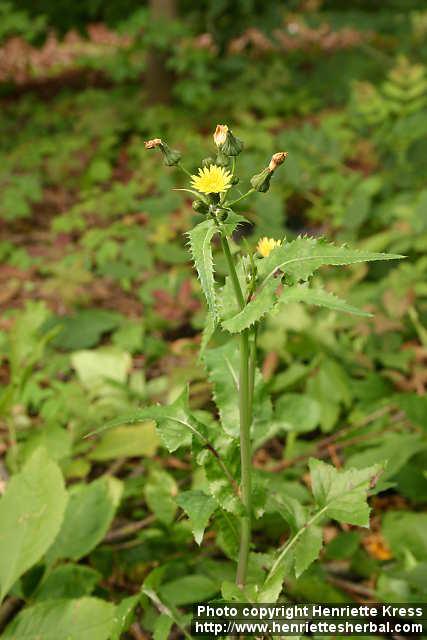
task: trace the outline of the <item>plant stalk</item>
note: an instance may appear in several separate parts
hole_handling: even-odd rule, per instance
[[[251,451],[250,428],[252,420],[252,407],[253,389],[251,380],[253,385],[253,376],[250,372],[249,362],[250,358],[249,330],[245,329],[240,335],[240,357],[239,390],[240,436],[241,470],[241,497],[245,512],[241,519],[240,546],[236,579],[236,583],[240,586],[244,586],[246,581],[247,569],[251,536],[251,510],[252,506],[251,483]],[[236,271],[227,238],[221,234],[221,244],[227,262],[237,301],[242,310],[245,306],[245,300]]]

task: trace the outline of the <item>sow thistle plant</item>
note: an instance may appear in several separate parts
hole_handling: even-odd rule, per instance
[[[263,237],[254,250],[236,250],[231,236],[246,219],[234,210],[234,206],[257,192],[268,193],[271,181],[287,158],[287,152],[276,152],[263,169],[251,178],[244,194],[238,189],[237,160],[244,145],[226,125],[217,125],[214,135],[215,154],[201,162],[201,166],[191,173],[181,164],[181,154],[158,138],[145,143],[146,149],[158,149],[162,154],[166,165],[180,167],[190,182],[181,188],[194,196],[193,209],[204,218],[188,233],[190,250],[206,300],[208,312],[201,345],[201,357],[207,370],[219,416],[219,422],[206,412],[190,410],[187,390],[169,406],[158,405],[144,408],[125,418],[120,418],[112,424],[137,421],[148,418],[154,419],[163,444],[171,453],[182,447],[192,447],[195,463],[204,467],[206,482],[203,489],[183,491],[176,499],[189,519],[196,542],[201,545],[205,528],[211,523],[217,533],[217,542],[227,556],[236,562],[236,582],[222,584],[222,597],[227,600],[261,602],[275,602],[280,595],[284,577],[293,571],[298,578],[318,556],[322,547],[322,522],[330,518],[353,525],[369,526],[368,492],[374,488],[381,469],[377,464],[368,468],[339,470],[315,458],[309,461],[313,505],[308,507],[289,495],[274,495],[268,489],[268,477],[252,467],[252,458],[255,450],[275,432],[278,418],[257,365],[257,333],[261,322],[280,307],[298,302],[362,316],[370,315],[348,304],[327,290],[310,287],[310,279],[322,265],[345,265],[376,260],[390,260],[401,256],[355,250],[312,237],[298,237],[293,241]],[[267,512],[277,512],[289,526],[290,534],[285,544],[267,554],[257,554],[251,535],[253,521]],[[228,273],[222,286],[216,282],[212,246],[213,238],[219,238]],[[215,332],[222,332],[227,337],[220,346],[207,348]]]

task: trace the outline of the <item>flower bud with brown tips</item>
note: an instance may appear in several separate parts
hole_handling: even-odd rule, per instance
[[[288,152],[278,152],[274,154],[273,155],[268,166],[268,169],[272,172],[274,172],[277,168],[280,165],[285,161],[288,156]]]
[[[222,146],[225,142],[227,138],[228,126],[226,125],[218,124],[213,135],[214,142],[215,144],[218,148]]]

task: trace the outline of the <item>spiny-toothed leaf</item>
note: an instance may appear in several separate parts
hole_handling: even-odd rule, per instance
[[[199,359],[202,360],[203,356],[208,345],[215,331],[216,325],[214,315],[209,311],[206,316],[205,323],[202,334],[200,347],[199,354]]]
[[[219,231],[213,220],[209,219],[202,222],[192,229],[188,234],[190,241],[190,247],[192,256],[209,309],[216,321],[217,316],[217,310],[213,262],[211,242],[212,237]]]
[[[278,286],[278,281],[274,278],[270,278],[250,302],[240,311],[232,317],[222,322],[222,327],[232,333],[238,333],[258,322],[261,318],[271,310],[275,303],[276,299],[275,292]]]
[[[203,440],[203,436],[200,434],[198,421],[192,416],[188,408],[188,392],[186,389],[175,402],[167,406],[159,405],[154,405],[138,410],[134,412],[110,421],[88,435],[94,435],[102,432],[108,429],[125,424],[132,424],[145,420],[150,419],[155,421],[157,430],[161,439],[169,451],[172,452],[182,446],[187,446],[191,445],[192,435],[196,435]]]
[[[244,223],[248,223],[248,220],[244,217],[232,211],[229,211],[226,220],[222,223],[222,227],[224,232],[227,236],[231,236],[234,231],[236,230],[239,225]]]
[[[313,289],[304,285],[294,285],[296,286],[286,287],[279,297],[278,304],[296,302],[303,302],[312,305],[325,307],[332,310],[344,312],[364,317],[370,317],[373,315],[348,304],[343,300],[339,298],[334,294],[323,289]]]
[[[224,430],[227,434],[235,438],[239,436],[239,408],[235,398],[238,398],[239,376],[239,357],[238,350],[235,344],[230,341],[224,345],[207,351],[204,356],[204,360],[208,373],[208,377],[213,386],[213,397],[220,413],[221,423]]]
[[[208,372],[208,376],[213,385],[213,395],[219,411],[222,425],[225,432],[233,438],[237,438],[239,434],[239,410],[237,401],[239,384],[239,354],[238,343],[234,340],[230,340],[226,344],[206,352],[204,359]],[[271,419],[272,413],[271,401],[265,390],[264,382],[260,373],[256,370],[253,409],[253,419],[252,432],[255,440],[260,439],[263,426]]]
[[[258,268],[263,286],[279,270],[296,281],[305,281],[319,268],[324,265],[345,265],[369,261],[398,259],[405,256],[393,254],[375,253],[353,249],[343,246],[336,246],[321,239],[306,237],[300,237],[289,243],[285,242],[274,250],[268,257],[258,261]]]
[[[331,518],[346,523],[365,527],[369,525],[369,518],[370,508],[366,501],[369,489],[374,486],[382,469],[381,465],[376,465],[363,469],[352,469],[339,471],[334,467],[316,459],[310,459],[309,464],[311,475],[312,489],[317,505]]]
[[[214,499],[199,490],[190,490],[182,493],[178,496],[177,501],[178,505],[185,511],[190,521],[192,531],[196,542],[199,546],[202,541],[204,532],[211,516],[218,507]]]
[[[237,314],[239,310],[239,306],[237,302],[231,277],[227,275],[224,286],[220,290],[218,297],[218,301],[219,313],[222,320],[225,320]],[[247,292],[247,286],[242,262],[241,261],[236,264],[236,271],[238,278],[244,297],[246,298]]]

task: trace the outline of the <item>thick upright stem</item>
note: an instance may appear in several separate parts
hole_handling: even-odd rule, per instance
[[[249,342],[249,330],[244,330],[240,335],[240,357],[239,390],[240,434],[241,469],[241,497],[245,512],[241,519],[241,529],[240,546],[236,582],[240,586],[245,586],[251,535],[251,452],[250,428],[252,419],[252,404],[253,390],[251,386],[251,378],[249,364],[250,351]],[[238,304],[242,310],[245,306],[245,301],[227,239],[221,233],[221,242]]]

